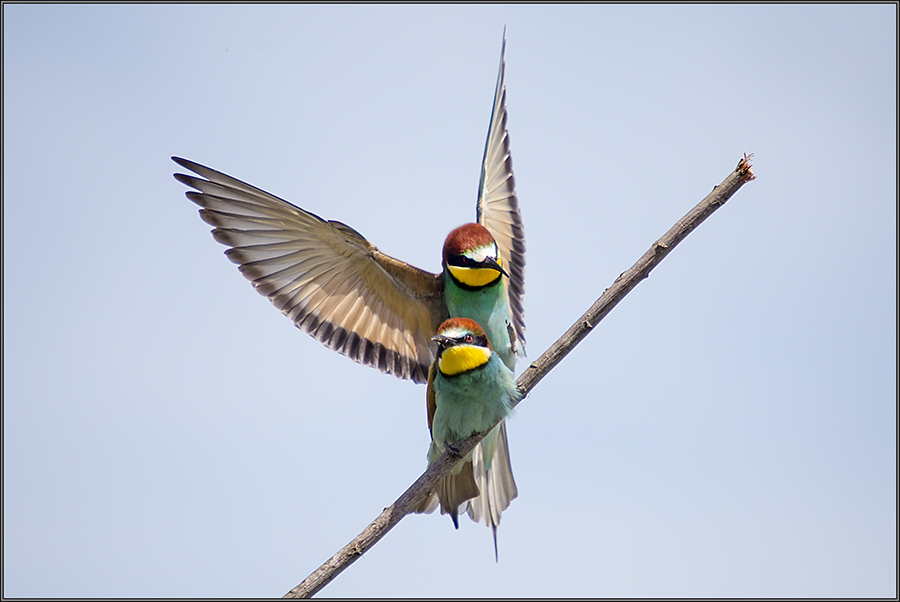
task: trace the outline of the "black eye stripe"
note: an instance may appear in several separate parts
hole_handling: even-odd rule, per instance
[[[462,335],[456,339],[459,343],[483,347],[488,347],[487,339],[486,335],[476,335],[469,333],[465,333],[467,334]]]
[[[462,267],[469,268],[481,266],[485,266],[485,260],[480,262],[464,255],[452,255],[448,257],[448,264],[457,267]],[[492,269],[494,269],[493,266],[486,266]]]

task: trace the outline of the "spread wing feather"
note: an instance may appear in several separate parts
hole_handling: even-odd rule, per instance
[[[327,221],[266,192],[217,171],[187,160],[173,157],[175,162],[200,176],[175,174],[177,180],[197,190],[186,192],[187,198],[201,206],[201,218],[213,227],[214,239],[229,247],[225,254],[261,294],[265,296],[297,326],[330,348],[356,361],[397,377],[424,383],[434,356],[430,340],[440,323],[449,316],[443,297],[443,281],[440,275],[431,274],[382,253],[355,230],[338,221]]]
[[[490,231],[499,246],[503,264],[510,276],[507,289],[509,302],[517,337],[521,343],[520,354],[524,355],[525,329],[523,300],[524,292],[525,242],[524,229],[515,190],[515,186],[507,127],[506,92],[504,83],[505,67],[505,39],[504,35],[499,72],[495,92],[494,104],[485,147],[480,180],[477,207],[477,221]]]

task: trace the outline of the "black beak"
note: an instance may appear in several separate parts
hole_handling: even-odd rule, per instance
[[[509,274],[505,270],[494,258],[488,257],[483,262],[484,267],[494,269],[498,271],[503,275],[509,278]]]
[[[432,337],[430,341],[436,342],[441,349],[444,349],[454,345],[458,342],[455,339],[439,334]]]

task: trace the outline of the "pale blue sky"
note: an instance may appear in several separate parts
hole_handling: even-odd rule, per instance
[[[465,519],[457,532],[446,515],[411,516],[321,593],[326,596],[896,597],[897,87],[896,5],[615,6],[18,5],[4,5],[3,337],[4,592],[9,597],[282,596],[362,529],[421,473],[426,463],[425,389],[351,363],[296,329],[240,276],[171,175],[179,154],[259,186],[321,216],[350,224],[391,255],[436,272],[446,232],[473,217],[479,169],[505,24],[509,130],[528,247],[525,301],[529,357],[535,359],[633,262],[751,151],[757,177],[670,255],[519,407],[509,426],[511,458],[520,494],[502,518],[497,565],[489,529]]]

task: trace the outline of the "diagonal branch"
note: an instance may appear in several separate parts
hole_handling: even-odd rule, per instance
[[[521,374],[516,382],[525,397],[543,377],[551,370],[633,289],[662,261],[669,252],[708,217],[728,200],[744,184],[755,178],[750,165],[752,154],[743,156],[733,172],[705,198],[658,240],[651,247],[633,266],[621,274],[584,315],[579,318],[553,345]],[[287,594],[284,598],[300,598],[313,596],[376,543],[405,516],[413,511],[432,490],[438,481],[488,433],[489,429],[454,444],[459,456],[446,452],[405,492],[390,506],[386,508],[366,529]]]
[[[683,240],[708,217],[726,202],[745,183],[755,179],[750,163],[753,154],[745,155],[731,174],[662,236],[651,247],[633,266],[621,274],[584,315],[539,358],[516,380],[519,387],[525,395],[554,367],[633,289]]]

